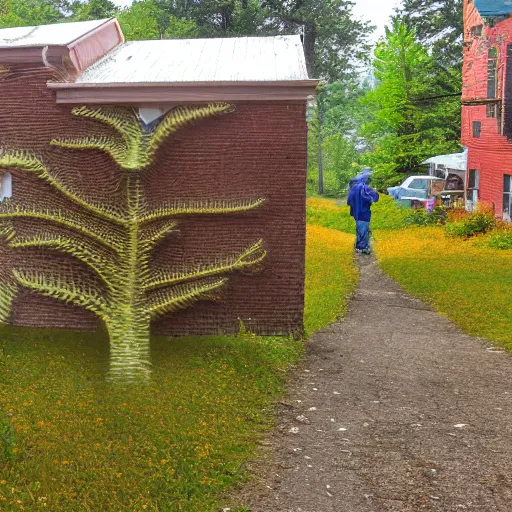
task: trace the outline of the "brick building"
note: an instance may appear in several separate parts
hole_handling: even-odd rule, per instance
[[[298,332],[303,324],[305,227],[305,191],[307,164],[307,143],[306,104],[319,82],[308,78],[300,36],[249,38],[125,42],[116,19],[38,27],[25,27],[0,30],[0,156],[8,150],[23,150],[41,156],[52,173],[52,183],[5,165],[2,169],[2,202],[15,200],[17,205],[36,205],[43,213],[62,206],[80,218],[77,205],[69,205],[52,184],[65,183],[61,190],[79,190],[101,214],[104,207],[115,214],[120,180],[115,160],[111,157],[118,149],[108,142],[113,127],[72,115],[72,107],[132,108],[146,132],[151,133],[165,114],[184,105],[193,106],[222,101],[232,106],[228,114],[203,120],[179,130],[163,142],[143,179],[143,194],[150,208],[174,199],[175,204],[202,205],[202,215],[178,215],[179,228],[170,233],[152,255],[151,264],[191,270],[198,276],[211,274],[212,265],[241,269],[240,255],[257,240],[263,240],[266,257],[257,270],[231,271],[217,300],[199,300],[187,307],[161,316],[152,322],[152,332],[169,335],[224,333],[238,332],[241,320],[251,331],[264,334]],[[1,296],[0,312],[12,324],[92,330],[98,325],[98,318],[90,311],[52,297],[50,292],[36,293],[48,284],[34,271],[17,280],[31,286],[17,286],[14,298]],[[12,218],[16,234],[24,239],[15,250],[10,242],[0,240],[0,282],[10,282],[12,269],[38,263],[38,269],[78,267],[82,282],[89,283],[96,278],[70,255],[31,246],[37,218],[21,217]],[[207,214],[208,206],[245,204],[262,199],[261,207],[219,215]],[[89,147],[104,145],[112,154],[97,149],[75,150],[51,142],[60,138],[88,140]],[[104,222],[93,215],[79,224],[82,231]]]
[[[462,114],[462,144],[468,148],[467,199],[470,208],[479,200],[492,203],[498,216],[510,221],[512,209],[512,16],[512,7],[508,0],[464,0],[464,52]]]

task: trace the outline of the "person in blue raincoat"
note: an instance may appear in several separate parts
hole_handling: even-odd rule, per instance
[[[350,182],[347,203],[350,208],[350,215],[356,220],[356,252],[370,254],[370,232],[371,210],[371,205],[379,200],[379,194],[369,186],[369,182],[372,172],[372,168],[363,168],[361,172],[354,178]]]

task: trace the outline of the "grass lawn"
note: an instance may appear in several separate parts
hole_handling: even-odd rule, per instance
[[[381,268],[398,282],[408,291],[431,303],[437,310],[457,323],[466,333],[490,339],[512,351],[512,251],[503,251],[483,247],[478,238],[466,241],[446,237],[442,227],[432,228],[413,228],[391,232],[380,232],[377,238],[376,251]]]
[[[108,361],[107,336],[101,333],[75,333],[2,327],[0,331],[0,511],[135,511],[160,511],[206,512],[218,510],[223,491],[230,491],[247,476],[244,467],[248,458],[254,456],[258,437],[273,424],[272,404],[282,391],[287,371],[301,356],[304,343],[280,337],[263,338],[245,334],[238,337],[213,337],[172,339],[156,338],[152,340],[154,379],[150,388],[117,389],[104,382]],[[308,231],[307,261],[306,326],[309,333],[335,320],[344,310],[347,296],[354,287],[357,278],[352,259],[353,236],[318,227],[310,227]]]
[[[354,236],[318,226],[308,226],[306,294],[306,305],[305,309],[306,327],[308,334],[331,323],[346,312],[347,298],[356,286],[358,277],[353,258]]]
[[[457,238],[447,238],[442,227],[404,228],[404,220],[411,214],[411,210],[398,209],[390,197],[381,195],[381,200],[373,206],[372,229],[374,235],[376,252],[381,268],[403,286],[403,288],[430,303],[441,313],[450,318],[469,334],[489,338],[512,351],[512,345],[512,252],[484,247],[480,238],[465,241]],[[355,225],[346,206],[337,207],[334,200],[309,198],[307,213],[309,223],[351,233],[355,231]]]
[[[309,225],[317,225],[349,233],[355,233],[355,223],[352,217],[350,217],[350,209],[346,206],[337,206],[335,200],[318,198],[309,198],[307,202],[307,220]],[[371,229],[374,231],[399,229],[403,227],[404,223],[404,219],[411,215],[411,210],[407,210],[403,208],[398,208],[392,198],[386,195],[381,194],[379,202],[375,203],[372,207],[372,216]]]

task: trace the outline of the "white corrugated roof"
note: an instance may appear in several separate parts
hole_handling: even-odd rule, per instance
[[[49,25],[44,25],[33,27],[20,27],[0,29],[0,48],[33,47],[41,47],[53,45],[65,45],[69,44],[110,20],[103,20],[97,20],[80,22],[64,23]]]
[[[303,48],[299,36],[281,36],[277,37],[256,37],[213,39],[163,40],[129,42],[119,46],[84,72],[75,82],[86,84],[145,83],[192,82],[284,81],[303,80],[308,79]]]
[[[445,155],[441,155],[430,158],[421,163],[424,164],[435,164],[437,167],[442,166],[448,169],[464,171],[467,171],[468,153],[466,149],[461,153],[457,153]]]

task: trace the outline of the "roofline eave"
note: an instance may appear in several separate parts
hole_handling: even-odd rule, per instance
[[[237,102],[286,101],[302,101],[315,94],[320,80],[301,80],[275,81],[216,82],[127,83],[106,83],[96,84],[90,83],[48,82],[47,87],[56,91],[56,102],[60,104],[116,104],[120,105],[139,104],[159,104],[166,103],[175,104],[212,102],[216,101]]]

